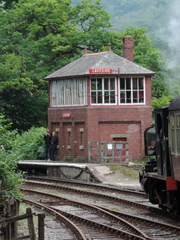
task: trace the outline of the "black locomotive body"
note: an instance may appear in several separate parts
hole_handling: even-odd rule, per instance
[[[169,107],[165,107],[155,110],[155,122],[154,126],[150,127],[146,130],[144,134],[145,140],[145,153],[148,158],[149,159],[140,175],[140,182],[145,191],[149,197],[149,201],[153,204],[158,204],[160,208],[168,210],[180,215],[180,96],[171,101]]]

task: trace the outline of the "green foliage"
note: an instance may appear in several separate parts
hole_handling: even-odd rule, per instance
[[[103,10],[103,6],[101,4],[101,0],[83,0],[71,9],[71,22],[77,26],[78,26],[78,34],[76,35],[76,39],[79,49],[84,48],[84,46],[88,46],[88,50],[95,52],[99,51],[105,43],[107,46],[107,38],[108,34],[107,29],[111,26],[110,21],[110,17],[107,11]]]
[[[109,41],[112,45],[113,51],[122,56],[122,41],[121,36],[130,35],[134,37],[135,45],[135,62],[138,64],[156,72],[156,76],[153,80],[153,97],[161,98],[163,96],[171,94],[174,97],[180,95],[179,80],[179,71],[168,71],[165,62],[172,54],[176,54],[176,52],[172,53],[172,51],[162,37],[167,34],[167,28],[169,21],[169,13],[172,3],[167,0],[155,0],[149,1],[145,0],[134,0],[130,1],[126,0],[114,0],[110,1],[106,0],[102,0],[103,9],[108,12],[111,17],[112,28],[116,31],[109,31],[102,35],[97,35],[104,40],[101,40],[103,50],[107,50],[107,45]],[[81,2],[81,0],[72,0],[73,5]],[[162,52],[167,55],[163,57]],[[158,78],[159,83],[156,82]]]
[[[14,196],[15,198],[19,198],[20,196],[19,186],[21,185],[22,181],[22,173],[16,171],[17,164],[16,160],[11,158],[11,152],[12,146],[17,134],[17,131],[10,131],[9,129],[11,125],[4,117],[3,115],[0,115],[0,178],[1,190],[2,198],[0,202],[0,206],[3,206],[5,199],[10,196]]]
[[[109,13],[105,10],[105,6],[101,5],[101,0],[88,0],[78,1],[78,4],[72,6],[70,0],[23,0],[15,1],[7,0],[5,6],[2,7],[4,11],[0,11],[0,23],[1,27],[0,46],[0,110],[6,117],[12,121],[12,129],[18,129],[19,132],[27,130],[33,126],[38,127],[46,125],[48,101],[47,82],[42,79],[50,73],[64,66],[82,55],[82,49],[87,45],[89,51],[95,52],[108,50],[108,44],[111,43],[113,51],[122,56],[122,37],[128,35],[132,35],[135,43],[135,63],[157,72],[158,77],[162,83],[165,75],[161,74],[164,68],[164,64],[161,59],[161,54],[153,45],[147,36],[147,29],[143,28],[128,27],[122,32],[111,31],[111,26]],[[136,0],[131,3],[125,1],[118,1],[118,5],[112,1],[109,11],[116,6],[115,11],[118,10],[120,14],[125,15],[129,12],[138,11],[145,4]],[[149,4],[154,7],[155,2],[153,0],[153,5]],[[108,1],[102,0],[103,4]],[[159,88],[159,92],[163,89]]]
[[[112,1],[106,0],[102,0],[103,9],[108,12],[111,17],[111,22],[115,31],[119,32],[124,31],[127,27],[132,26],[137,28],[141,28],[143,27],[148,29],[148,33],[154,41],[157,41],[159,32],[164,33],[168,24],[167,24],[169,20],[168,16],[169,9],[173,3],[167,0],[150,0],[152,1],[144,0],[110,0]],[[74,5],[82,1],[80,0],[72,0],[72,4]],[[162,48],[162,44],[158,41],[156,47]]]
[[[37,127],[42,126],[46,126],[47,124],[47,120],[48,96],[47,91],[43,90],[37,90],[33,92],[33,93],[21,90],[10,90],[6,89],[1,93],[0,98],[0,112],[4,112],[7,118],[11,119],[12,122],[11,129],[18,129],[19,132],[24,131],[31,128],[32,126]]]
[[[27,131],[22,133],[21,135],[17,135],[17,136],[13,143],[12,148],[11,158],[15,158],[17,160],[37,160],[44,159],[44,140],[43,135],[45,132],[45,128],[43,127],[38,128],[32,127],[31,129]]]
[[[12,123],[11,124],[10,120],[4,118],[6,117],[1,114],[0,115],[0,149],[3,150],[7,150],[11,148],[12,143],[14,140],[16,136],[17,132],[16,130],[12,131],[10,131]]]
[[[163,97],[161,96],[165,95],[163,96],[168,95],[168,91],[167,87],[163,81],[163,79],[158,75],[156,75],[153,79],[152,83],[153,89],[152,97],[157,99]]]
[[[8,54],[8,53],[1,56],[0,69],[1,74],[0,79],[1,83],[0,87],[0,91],[1,93],[4,89],[8,89],[9,88],[18,90],[21,89],[26,89],[28,90],[33,88],[33,82],[27,75],[23,69],[23,58],[20,56],[13,54]]]
[[[6,120],[3,115],[0,115],[0,174],[1,192],[3,198],[0,203],[0,207],[4,203],[5,199],[10,196],[14,196],[17,200],[21,197],[20,190],[20,186],[23,182],[23,173],[17,171],[17,165],[19,160],[24,160],[26,159],[31,160],[40,159],[44,159],[44,140],[43,135],[45,132],[45,128],[41,127],[42,128],[32,128],[28,131],[21,134],[18,134],[16,130],[9,130],[11,127],[11,123]]]
[[[6,198],[13,196],[16,198],[14,199],[20,199],[21,196],[20,191],[20,186],[22,185],[23,181],[23,175],[21,172],[17,172],[16,169],[11,167],[11,164],[10,166],[8,161],[8,164],[2,157],[1,159],[0,162],[0,181],[2,185],[1,186],[1,190],[2,198],[0,202],[0,206],[3,206],[5,201],[6,201]],[[3,156],[2,155],[1,151],[0,153],[1,157]]]
[[[153,71],[158,71],[156,70],[160,68],[160,66],[164,64],[162,61],[162,53],[158,50],[155,47],[152,42],[147,36],[147,29],[144,28],[128,27],[124,31],[116,34],[116,35],[119,39],[118,44],[115,44],[115,51],[117,51],[117,54],[122,54],[122,38],[126,36],[132,36],[134,41],[134,62],[138,64]],[[119,52],[119,49],[121,49],[121,52]],[[121,45],[120,43],[121,40]]]
[[[172,100],[171,96],[163,96],[157,99],[153,99],[152,102],[152,108],[154,111],[154,109],[166,106],[169,106],[170,102],[171,98]]]
[[[40,0],[36,1],[32,0],[20,1],[14,5],[4,13],[0,12],[1,35],[0,38],[0,89],[1,94],[0,99],[0,112],[3,112],[8,118],[12,119],[13,124],[12,127],[16,128],[20,131],[27,130],[33,126],[45,126],[47,117],[48,96],[47,91],[47,82],[41,80],[49,73],[67,64],[74,55],[71,44],[72,44],[71,38],[77,28],[69,22],[70,1],[68,0],[59,1],[53,0]]]

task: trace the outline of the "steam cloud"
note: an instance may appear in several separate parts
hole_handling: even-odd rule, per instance
[[[168,62],[169,67],[172,68],[180,66],[180,1],[178,0],[173,0],[169,12],[170,20],[169,18],[168,32],[167,41],[172,53],[172,54]]]

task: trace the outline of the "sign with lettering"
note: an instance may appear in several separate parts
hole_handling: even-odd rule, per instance
[[[110,68],[96,68],[92,69],[89,69],[89,73],[111,73],[114,71]]]
[[[65,112],[62,114],[63,118],[70,118],[71,117],[71,113],[69,112]]]

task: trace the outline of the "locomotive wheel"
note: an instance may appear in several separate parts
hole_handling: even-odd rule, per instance
[[[154,183],[150,186],[149,195],[149,201],[153,204],[158,204],[158,199],[155,193],[155,188],[156,182]]]

